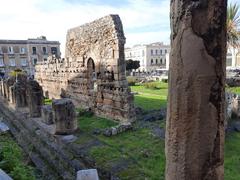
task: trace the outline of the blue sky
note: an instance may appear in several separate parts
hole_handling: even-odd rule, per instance
[[[1,26],[0,31],[1,36],[0,39],[24,39],[36,37],[44,34],[50,40],[59,40],[61,43],[61,50],[64,55],[66,33],[68,29],[94,20],[109,14],[119,14],[123,23],[126,39],[126,46],[131,46],[135,44],[151,43],[152,42],[162,41],[167,44],[169,43],[170,30],[169,23],[169,18],[170,0],[0,0],[1,4],[0,9],[0,22]],[[229,0],[229,2],[237,2],[240,0]]]

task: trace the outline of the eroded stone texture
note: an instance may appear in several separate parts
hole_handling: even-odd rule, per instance
[[[118,120],[122,122],[134,120],[135,114],[133,102],[133,97],[128,86],[125,75],[125,66],[124,51],[125,37],[124,35],[121,21],[118,15],[110,15],[92,22],[69,30],[67,35],[66,50],[66,58],[63,60],[53,58],[49,58],[48,61],[36,66],[36,75],[35,77],[42,86],[45,92],[48,92],[49,98],[56,98],[63,97],[72,99],[75,105],[80,106],[83,108],[89,108],[98,115]]]
[[[10,87],[14,85],[12,84],[14,84],[16,80],[15,77],[10,77],[4,80],[3,81],[3,88],[4,96],[8,101],[9,99]]]
[[[40,117],[41,115],[41,107],[43,104],[43,92],[42,88],[37,81],[33,80],[28,80],[27,83],[27,92],[28,104],[30,112],[30,116],[33,117]]]
[[[14,84],[12,88],[12,93],[9,94],[12,94],[13,102],[14,105],[15,103],[15,107],[23,107],[27,106],[26,90],[26,84],[22,81],[18,81],[15,83]]]
[[[182,0],[171,0],[171,30],[172,28],[171,41],[172,49],[170,57],[170,72],[169,95],[167,119],[166,144],[166,157],[167,161],[166,168],[166,180],[207,180],[224,179],[223,159],[224,133],[224,98],[226,46],[226,14],[227,0],[214,0],[202,1],[190,0],[186,1]]]
[[[75,107],[71,100],[67,98],[65,98],[63,99],[55,100],[54,99],[52,104],[54,121],[56,125],[56,134],[70,134],[77,130],[77,121],[75,117]]]
[[[52,106],[50,105],[45,105],[41,107],[41,111],[42,109],[41,113],[43,122],[49,125],[53,124],[53,117]]]

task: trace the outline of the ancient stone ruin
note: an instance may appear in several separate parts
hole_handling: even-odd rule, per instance
[[[56,130],[55,134],[70,134],[74,132],[78,127],[75,115],[75,107],[70,99],[64,98],[65,99],[54,100],[52,105],[54,122],[55,122],[56,126]]]
[[[134,120],[135,114],[133,102],[133,96],[131,93],[126,80],[125,71],[124,46],[125,42],[125,38],[121,21],[118,15],[110,15],[92,22],[69,30],[67,36],[65,59],[49,58],[46,62],[36,65],[36,79],[41,85],[45,93],[51,98],[56,98],[65,97],[73,100],[74,104],[79,107],[91,109],[96,115],[113,119],[125,122]]]
[[[166,180],[224,180],[224,169],[223,165],[224,155],[224,117],[225,112],[224,108],[225,104],[224,95],[226,60],[226,20],[227,0],[214,0],[202,1],[190,0],[186,1],[180,0],[171,0],[171,41],[172,49],[170,57],[170,75],[169,92],[166,134]]]

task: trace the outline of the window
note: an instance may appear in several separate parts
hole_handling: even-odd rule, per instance
[[[20,49],[20,53],[23,54],[27,53],[26,52],[26,48],[25,47],[21,47]]]
[[[3,58],[0,58],[0,67],[3,67],[4,65],[4,63]]]
[[[47,48],[46,47],[42,47],[43,53],[43,54],[47,54]]]
[[[165,54],[167,54],[167,49],[165,49]]]
[[[57,55],[57,51],[58,53],[57,48],[58,47],[51,47],[51,52],[53,55]]]
[[[153,50],[151,48],[151,55],[153,55]]]
[[[33,65],[36,65],[37,63],[37,58],[34,58],[33,61]]]
[[[156,64],[158,64],[158,59],[156,59]]]
[[[8,52],[12,54],[13,52],[13,47],[11,46],[8,47]]]
[[[13,59],[9,59],[9,66],[16,66],[16,64],[15,59],[11,58]]]
[[[160,63],[163,64],[162,59],[160,59]]]
[[[151,59],[151,64],[153,64],[153,59]]]
[[[32,47],[32,54],[37,54],[37,50],[36,47]]]
[[[0,54],[2,54],[2,47],[0,47]]]
[[[162,50],[160,50],[160,54],[162,55]]]
[[[158,54],[158,50],[156,48],[155,52],[156,56]]]
[[[21,59],[21,66],[27,66],[27,60],[25,59]]]

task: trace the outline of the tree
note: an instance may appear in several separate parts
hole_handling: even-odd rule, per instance
[[[238,47],[239,46],[240,34],[240,17],[239,12],[240,6],[236,3],[232,4],[232,3],[228,6],[227,13],[227,41],[228,45],[233,47],[234,48]]]
[[[126,61],[126,70],[129,71],[134,69],[135,70],[139,68],[140,66],[140,62],[139,61],[135,61],[131,59],[127,60]]]

